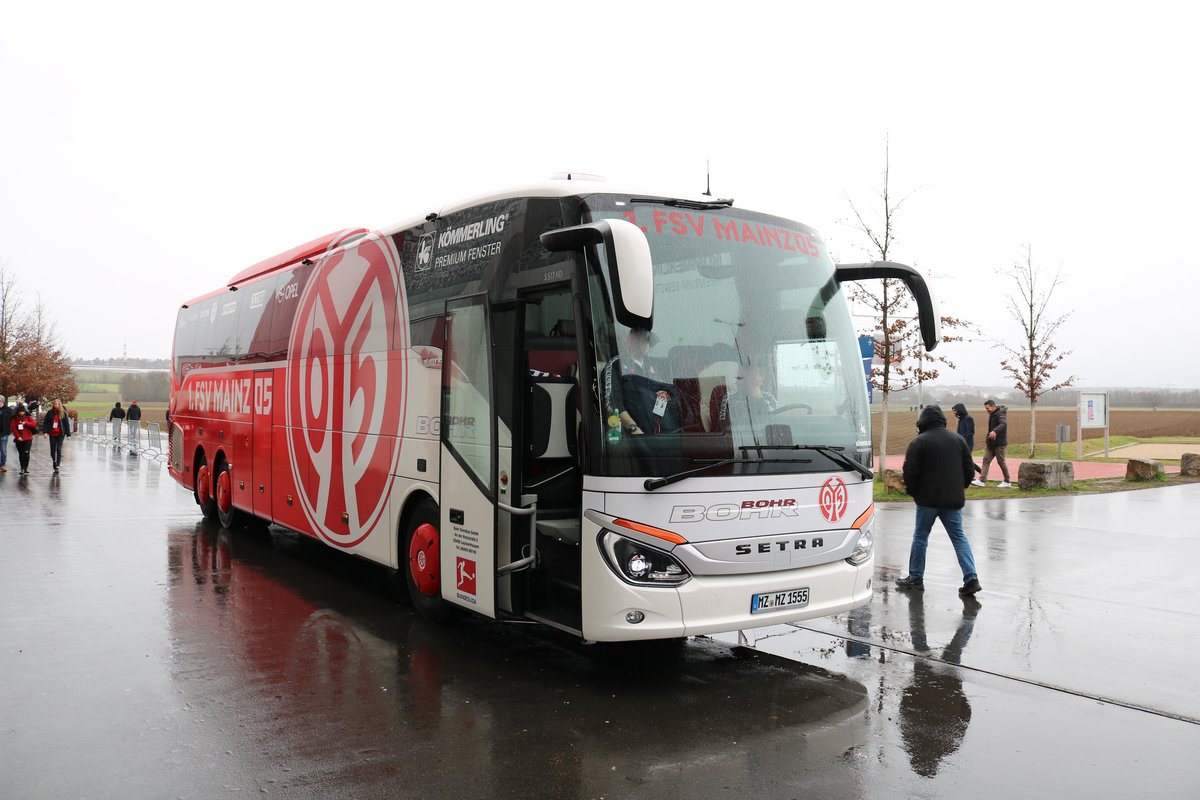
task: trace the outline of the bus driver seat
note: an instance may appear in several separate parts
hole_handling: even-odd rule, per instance
[[[719,433],[722,429],[718,416],[721,402],[735,384],[738,371],[738,363],[733,361],[718,361],[704,368],[699,374],[699,382],[701,402],[701,415],[705,431]]]

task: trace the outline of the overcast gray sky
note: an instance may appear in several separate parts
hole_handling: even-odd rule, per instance
[[[388,2],[5,3],[0,17],[0,251],[30,302],[40,293],[71,355],[167,357],[179,303],[219,286],[247,265],[344,226],[383,227],[460,197],[570,169],[679,192],[703,190],[705,162],[711,162],[713,193],[817,227],[839,260],[864,260],[861,237],[847,225],[849,202],[877,210],[886,141],[890,140],[892,192],[903,198],[893,256],[928,273],[945,313],[972,320],[993,338],[1021,335],[1005,306],[1016,285],[1001,273],[1018,262],[1027,243],[1047,278],[1062,269],[1052,312],[1073,312],[1058,340],[1071,354],[1059,373],[1077,375],[1083,387],[1146,386],[1200,387],[1200,369],[1193,353],[1200,281],[1196,33],[1200,11],[1185,3],[811,3],[403,4]],[[999,352],[982,344],[945,347],[958,366],[942,383],[1003,384]]]

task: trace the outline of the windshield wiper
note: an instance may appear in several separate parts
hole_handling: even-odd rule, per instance
[[[680,481],[688,477],[724,466],[732,464],[767,463],[811,463],[811,459],[767,459],[741,457],[724,459],[702,465],[702,466],[663,477],[651,478],[646,479],[643,485],[648,492]]]
[[[720,198],[710,201],[700,201],[672,198],[663,199],[649,198],[631,198],[630,203],[659,203],[666,206],[702,210],[712,210],[732,207],[734,202],[733,198],[725,199]]]
[[[865,478],[873,480],[874,476],[873,471],[847,456],[842,452],[845,448],[840,446],[803,444],[794,444],[792,445],[779,445],[743,446],[738,449],[744,452],[748,450],[808,450],[820,453],[841,466],[854,470]]]

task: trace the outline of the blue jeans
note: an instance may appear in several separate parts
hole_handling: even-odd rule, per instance
[[[0,467],[6,467],[7,457],[7,449],[9,442],[9,435],[0,435]]]
[[[909,577],[922,578],[924,573],[928,540],[934,522],[940,519],[953,545],[963,576],[964,583],[977,576],[971,547],[963,531],[961,509],[945,509],[916,505],[916,523],[911,547],[908,573]]]

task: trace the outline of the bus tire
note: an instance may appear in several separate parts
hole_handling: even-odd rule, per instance
[[[438,505],[430,499],[420,501],[406,518],[401,553],[401,568],[404,573],[409,596],[415,608],[422,616],[437,622],[446,622],[454,616],[457,609],[441,597],[439,512]]]
[[[217,505],[213,490],[212,477],[205,456],[201,453],[197,458],[193,472],[194,476],[194,496],[204,519],[213,519],[217,514]]]
[[[214,485],[214,500],[216,507],[218,520],[223,528],[230,529],[234,527],[240,522],[241,512],[233,506],[232,489],[232,472],[225,460],[221,457],[217,463]]]

